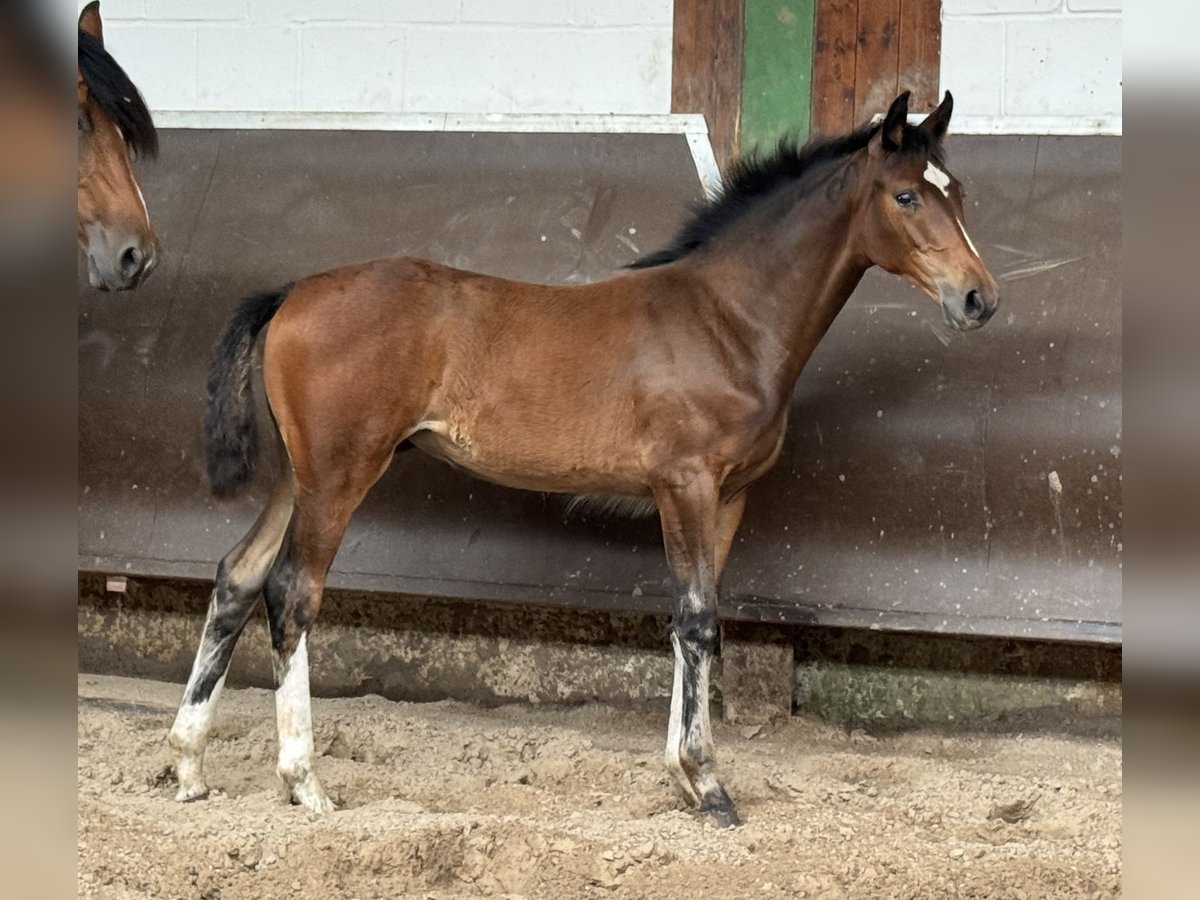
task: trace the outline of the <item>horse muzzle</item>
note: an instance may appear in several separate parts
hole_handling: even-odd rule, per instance
[[[994,314],[999,304],[999,292],[993,284],[981,284],[964,290],[960,289],[949,290],[944,288],[939,289],[939,299],[943,314],[948,324],[961,331],[969,331],[982,327]]]
[[[156,241],[130,237],[120,241],[111,241],[105,235],[90,235],[86,252],[89,282],[92,287],[106,291],[132,290],[143,283],[157,265],[158,257]]]

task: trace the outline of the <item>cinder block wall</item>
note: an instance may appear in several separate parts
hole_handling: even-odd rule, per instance
[[[109,46],[139,85],[153,108],[158,110],[592,113],[665,113],[670,107],[672,0],[101,0]]]
[[[1001,133],[1119,133],[1121,129],[1122,89],[1122,59],[1121,14],[1122,0],[943,0],[942,85],[953,90],[962,119],[954,124],[958,130]]]
[[[101,0],[110,46],[158,111],[227,111],[523,113],[667,113],[670,109],[673,0]],[[960,132],[1023,133],[1119,133],[1121,126],[1121,0],[943,0],[942,85],[953,90],[959,103],[955,127]]]

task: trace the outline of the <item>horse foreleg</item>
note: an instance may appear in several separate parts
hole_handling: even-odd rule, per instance
[[[285,478],[276,487],[266,508],[250,532],[220,563],[200,643],[186,688],[168,740],[176,755],[176,773],[179,786],[176,799],[182,801],[199,799],[209,792],[203,776],[203,760],[217,702],[221,693],[232,654],[278,550],[292,512],[291,482]]]
[[[388,444],[355,454],[347,452],[346,463],[342,469],[317,474],[307,466],[297,471],[297,502],[292,524],[265,583],[265,597],[272,642],[279,749],[277,772],[292,801],[316,812],[330,812],[334,807],[323,790],[315,772],[307,636],[318,614],[326,578],[354,510],[390,462],[394,444]]]
[[[719,500],[716,483],[707,475],[697,474],[655,490],[655,499],[659,506],[668,559],[677,582],[677,599],[673,618],[671,637],[675,660],[671,710],[665,759],[681,786],[702,813],[710,815],[722,828],[740,824],[736,808],[717,775],[709,709],[710,670],[717,646],[717,579],[718,545]]]

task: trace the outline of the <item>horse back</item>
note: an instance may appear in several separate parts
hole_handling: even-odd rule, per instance
[[[268,331],[264,365],[268,396],[291,450],[286,423],[301,418],[326,430],[357,429],[358,438],[394,444],[411,437],[420,447],[494,481],[543,490],[639,492],[661,459],[704,451],[711,435],[729,430],[722,418],[731,400],[720,392],[728,381],[706,347],[708,328],[686,281],[669,284],[670,273],[632,272],[590,285],[531,284],[457,269],[425,260],[404,258],[383,260],[335,270],[297,282]]]

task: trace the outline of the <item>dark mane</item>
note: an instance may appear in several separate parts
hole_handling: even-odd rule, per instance
[[[753,153],[736,161],[726,176],[722,187],[713,198],[697,203],[669,246],[639,259],[630,265],[631,269],[651,268],[673,262],[703,247],[737,221],[759,201],[784,184],[793,184],[829,163],[865,148],[882,123],[866,124],[851,133],[839,137],[815,139],[798,148],[795,138],[782,138],[773,152],[767,155]],[[905,126],[904,152],[934,151],[933,143],[925,133],[914,127]]]
[[[137,157],[155,157],[158,151],[158,137],[151,115],[141,94],[125,72],[104,48],[100,41],[79,29],[78,40],[78,67],[91,98],[119,129],[130,151]]]

